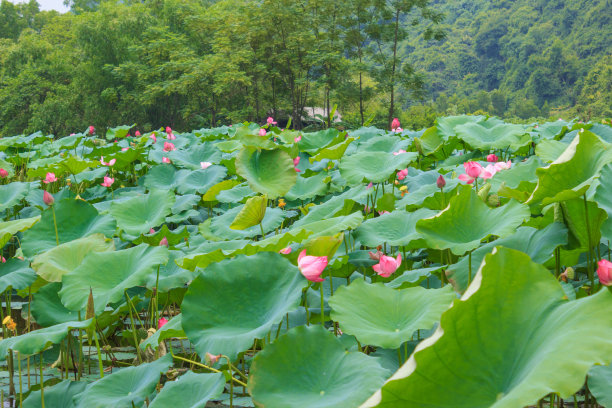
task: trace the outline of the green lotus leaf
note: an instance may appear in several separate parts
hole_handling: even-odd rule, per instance
[[[78,312],[69,310],[62,304],[58,293],[62,287],[60,283],[55,282],[46,285],[39,289],[37,293],[35,294],[31,303],[31,312],[35,319],[37,324],[43,327],[47,327],[62,323],[73,321],[77,321],[79,316]],[[84,308],[81,312],[81,316],[85,317],[86,310]]]
[[[247,349],[256,338],[263,338],[270,330],[273,325],[281,321],[286,313],[297,308],[302,289],[306,282],[296,267],[278,253],[265,252],[250,256],[240,255],[234,258],[209,265],[202,274],[191,283],[184,298],[181,308],[184,320],[181,325],[200,356],[204,356],[206,352],[227,355],[233,361],[239,353]]]
[[[3,222],[0,223],[0,248],[4,247],[5,244],[10,240],[12,236],[21,231],[27,230],[40,220],[40,216]]]
[[[361,212],[355,212],[346,216],[342,216],[316,221],[306,224],[302,224],[298,226],[294,225],[291,231],[296,232],[300,230],[308,231],[312,233],[310,239],[325,236],[331,236],[349,229],[356,229],[364,221]]]
[[[403,139],[398,136],[382,135],[384,136],[375,137],[370,139],[366,141],[360,141],[358,147],[357,151],[376,151],[390,153],[397,152],[401,149],[402,150],[406,150],[411,142],[407,139]]]
[[[86,389],[81,393],[75,396],[74,400],[76,408],[131,408],[135,406],[141,406],[149,395],[154,391],[157,384],[160,380],[160,375],[168,370],[172,363],[172,356],[169,354],[153,362],[125,368],[88,385]]]
[[[13,182],[5,185],[0,185],[0,212],[13,207],[18,204],[29,194],[32,189],[32,183],[17,182]]]
[[[612,358],[612,322],[609,318],[609,311],[612,306],[612,293],[606,290],[575,301],[568,301],[562,287],[547,269],[531,261],[528,255],[508,248],[498,248],[491,254],[487,255],[469,290],[442,315],[440,325],[433,335],[419,344],[410,358],[363,407],[433,406],[438,407],[490,407],[497,408],[530,406],[550,393],[558,393],[565,399],[580,389],[584,383],[587,372],[595,364],[608,364]],[[576,344],[576,333],[589,333]],[[444,384],[445,392],[440,392],[440,384]]]
[[[80,381],[75,381],[65,380],[51,387],[45,387],[44,394],[45,407],[64,408],[74,408],[73,397],[82,392],[86,387],[87,383]],[[36,390],[31,392],[23,402],[23,408],[42,408],[41,397],[41,390]]]
[[[33,163],[28,164],[28,170],[27,174],[29,179],[40,178],[44,178],[47,172],[53,172],[58,178],[68,174],[71,177],[89,168],[98,166],[100,162],[94,161],[89,161],[73,156],[63,158],[58,156],[50,158],[47,163],[41,161],[41,162],[35,164]],[[32,167],[36,165],[40,167]]]
[[[344,333],[354,335],[361,343],[391,349],[397,349],[405,342],[412,339],[413,333],[418,329],[430,330],[456,297],[450,286],[439,289],[427,289],[420,287],[416,287],[397,290],[386,286],[381,283],[369,284],[362,279],[357,279],[348,286],[341,286],[328,301],[332,309],[331,316],[333,320],[339,322],[341,328]]]
[[[585,203],[583,198],[576,198],[559,203],[564,222],[567,226],[570,233],[568,243],[570,248],[580,248],[588,250],[592,245],[600,241],[601,237],[602,225],[608,217],[606,211],[600,209],[596,203],[589,201],[586,204],[588,211],[588,223],[585,209]]]
[[[379,152],[359,152],[349,156],[344,156],[341,160],[339,165],[340,173],[349,185],[354,185],[371,182],[381,182],[385,181],[397,170],[404,169],[413,161],[417,158],[418,153],[411,152],[395,155],[391,153]]]
[[[186,211],[193,210],[197,206],[201,196],[194,194],[187,194],[175,196],[175,202],[172,208],[172,214],[178,214],[182,213]]]
[[[173,163],[178,166],[188,168],[194,170],[201,169],[201,162],[207,162],[215,164],[220,163],[222,156],[218,148],[213,143],[205,142],[200,144],[191,146],[187,149],[178,150],[171,152],[170,157]]]
[[[227,153],[231,153],[243,147],[242,143],[239,142],[241,141],[235,140],[227,140],[216,143],[215,146],[222,152]]]
[[[330,261],[334,256],[338,249],[344,241],[344,234],[341,233],[334,236],[323,236],[309,240],[303,247],[307,250],[307,254],[311,256],[326,256]]]
[[[175,190],[184,176],[190,172],[187,170],[179,170],[172,166],[168,166],[164,164],[153,166],[144,177],[143,185],[150,190],[156,189],[163,190]]]
[[[0,264],[0,293],[3,293],[9,286],[16,290],[24,289],[31,285],[36,279],[36,273],[29,267],[29,262],[21,260],[17,258],[10,258],[5,262]]]
[[[153,401],[149,407],[152,408],[165,408],[173,406],[198,408],[196,407],[205,407],[206,403],[211,399],[217,398],[224,391],[225,379],[222,373],[215,373],[197,374],[193,372],[188,372],[177,380],[170,382],[166,382],[160,393]]]
[[[381,367],[376,358],[357,352],[348,352],[341,341],[317,324],[309,327],[303,326],[292,329],[256,355],[252,364],[248,384],[249,390],[256,407],[281,408],[297,408],[308,407],[351,408],[357,406],[382,384],[388,374],[387,370]]]
[[[416,231],[416,221],[434,216],[438,212],[426,209],[420,209],[414,212],[409,212],[398,210],[364,221],[355,231],[355,238],[361,242],[364,246],[374,247],[386,243],[392,246],[408,246],[411,242],[416,241],[422,238],[420,234]]]
[[[502,184],[507,188],[517,189],[522,183],[533,183],[534,187],[537,182],[537,177],[536,173],[541,164],[541,163],[537,156],[533,156],[524,162],[514,163],[510,169],[501,171],[495,174],[495,175],[490,181],[493,191],[497,190]]]
[[[603,366],[598,365],[591,368],[588,374],[588,384],[589,390],[596,399],[597,403],[605,407],[612,407],[612,365]]]
[[[310,177],[298,176],[296,184],[291,189],[285,196],[286,199],[291,200],[305,200],[324,195],[328,192],[328,182],[326,182],[328,175],[324,173],[320,173]]]
[[[433,249],[449,249],[456,255],[461,255],[480,246],[481,241],[491,236],[504,237],[513,233],[518,226],[522,224],[523,220],[530,218],[530,211],[528,207],[513,200],[501,207],[493,209],[489,208],[470,187],[463,187],[457,196],[451,198],[449,206],[435,216],[417,221],[416,230],[425,240],[428,246]]]
[[[421,282],[430,277],[432,273],[440,270],[446,266],[444,265],[440,265],[432,267],[425,268],[421,268],[409,270],[404,271],[403,273],[395,278],[391,281],[385,283],[385,285],[391,288],[396,289],[401,289],[418,286]]]
[[[223,190],[218,193],[216,197],[217,201],[224,203],[234,203],[241,202],[245,199],[256,195],[256,193],[251,190],[247,183],[242,183],[237,185],[236,185],[229,189]]]
[[[605,165],[612,162],[612,150],[611,145],[603,141],[596,135],[589,131],[585,131],[578,134],[559,158],[546,168],[537,169],[538,182],[535,190],[526,204],[538,204],[547,205],[551,203],[579,197],[585,193]]]
[[[331,160],[339,160],[344,154],[347,148],[355,139],[351,137],[346,139],[342,142],[325,148],[321,150],[314,156],[309,158],[309,162],[312,163],[326,159]]]
[[[397,208],[406,208],[410,210],[423,207],[432,209],[441,210],[445,208],[451,197],[456,195],[456,188],[462,183],[456,178],[453,179],[448,176],[445,177],[446,184],[442,193],[440,189],[437,185],[437,180],[440,174],[436,171],[421,172],[413,168],[409,168],[409,173],[403,183],[408,189],[406,195],[395,203]]]
[[[107,129],[106,135],[106,139],[108,140],[119,139],[125,138],[127,134],[128,134],[130,129],[137,125],[134,124],[132,125],[125,125],[119,126],[112,128]]]
[[[331,218],[335,216],[351,214],[355,202],[357,202],[365,205],[368,195],[372,194],[372,189],[368,190],[365,185],[354,187],[349,189],[343,193],[332,197],[326,201],[315,206],[308,207],[308,213],[293,223],[293,227],[297,227]]]
[[[279,149],[271,150],[257,150],[250,148],[245,148],[241,150],[236,159],[236,172],[247,181],[252,190],[261,194],[266,194],[272,199],[283,196],[292,188],[296,181],[297,176],[294,167],[293,161],[287,153]]]
[[[601,235],[608,240],[612,240],[612,165],[606,165],[602,170],[593,200],[597,203],[598,207],[604,210],[608,216],[601,226]]]
[[[67,336],[70,329],[83,329],[88,328],[93,321],[90,319],[85,321],[75,321],[64,323],[49,327],[35,330],[19,336],[11,337],[4,339],[0,342],[0,361],[4,361],[9,350],[20,352],[23,355],[32,355],[40,352],[52,345],[61,342]]]
[[[529,255],[534,263],[543,264],[552,257],[555,249],[559,246],[567,244],[568,231],[563,223],[555,222],[540,230],[530,227],[519,227],[514,234],[498,239],[486,244],[475,250],[472,254],[472,277],[474,277],[480,265],[486,254],[492,252],[495,247],[501,246],[523,252]],[[446,274],[456,290],[461,293],[465,291],[468,285],[469,273],[469,261],[468,257],[464,257],[455,264],[450,265],[447,270]]]
[[[574,123],[561,120],[558,120],[553,122],[549,122],[539,125],[535,130],[541,139],[557,139],[561,137],[571,129]]]
[[[211,240],[228,239],[240,239],[249,238],[254,236],[261,235],[261,229],[258,225],[242,230],[231,229],[230,225],[244,207],[244,205],[239,205],[227,211],[221,215],[207,220],[198,227],[200,231],[206,238]],[[267,233],[279,227],[288,214],[279,208],[268,208],[262,221],[264,233]]]
[[[137,286],[141,286],[145,284],[150,274],[154,273],[159,265],[167,263],[169,255],[167,247],[151,247],[144,244],[127,249],[111,252],[93,252],[86,256],[81,265],[63,276],[63,286],[59,294],[64,305],[71,310],[81,310],[86,306],[90,289],[92,289],[96,314],[101,313],[108,303],[117,301],[123,298],[125,290]]]
[[[145,285],[148,289],[153,289],[157,286],[158,292],[167,292],[174,288],[183,287],[188,282],[194,279],[196,276],[193,272],[178,266],[175,261],[180,259],[185,255],[179,251],[169,251],[169,256],[167,264],[159,266],[159,275],[155,273],[150,274]]]
[[[78,267],[86,256],[92,252],[97,252],[114,251],[115,247],[113,241],[106,239],[103,234],[97,233],[89,236],[64,243],[45,252],[34,257],[32,261],[32,267],[38,275],[49,282],[61,282],[62,276]]]
[[[165,217],[170,214],[175,201],[175,194],[171,191],[154,190],[147,194],[138,196],[119,202],[112,202],[110,209],[110,213],[117,222],[118,227],[130,235],[138,235],[148,233],[151,228],[157,227],[165,221]]]
[[[185,194],[204,193],[212,187],[223,180],[227,174],[227,169],[224,167],[215,165],[209,167],[206,169],[201,169],[188,172],[184,177],[182,177],[176,190],[181,194]]]
[[[458,138],[463,140],[475,149],[483,150],[498,149],[505,149],[509,147],[513,152],[524,146],[532,142],[531,136],[525,129],[524,125],[500,123],[493,126],[487,126],[489,121],[475,123],[468,123],[454,127]]]
[[[240,210],[228,228],[236,230],[245,230],[261,223],[263,220],[266,213],[268,198],[264,195],[262,196],[252,197],[247,200],[244,206],[242,206]]]
[[[146,243],[153,246],[157,246],[164,237],[167,239],[170,246],[175,246],[189,238],[190,234],[185,225],[180,229],[180,227],[175,230],[170,230],[165,223],[159,230],[152,234],[141,235],[131,242],[137,245],[142,243]]]
[[[345,140],[344,135],[339,133],[337,129],[332,128],[305,134],[302,135],[302,139],[297,143],[301,152],[305,152],[314,155],[324,148],[328,146],[333,146],[343,142]]]
[[[57,227],[57,237],[60,244],[91,235],[97,233],[101,233],[108,237],[112,237],[115,232],[115,221],[109,215],[99,215],[97,210],[90,204],[82,200],[68,199],[56,201],[52,208],[47,208],[42,212],[40,222],[23,234],[21,247],[25,256],[30,257],[48,250],[58,245],[55,232],[55,224]]]
[[[542,140],[536,147],[535,153],[542,161],[548,163],[553,162],[559,158],[567,148],[568,144],[560,141],[554,140]]]
[[[156,351],[161,342],[167,339],[174,337],[185,337],[185,334],[182,328],[181,322],[182,320],[182,314],[178,314],[172,318],[163,326],[152,335],[140,344],[140,349],[145,350],[149,347]]]

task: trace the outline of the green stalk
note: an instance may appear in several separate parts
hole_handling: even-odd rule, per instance
[[[142,358],[140,352],[139,346],[136,335],[134,320],[133,313],[131,308],[129,308],[130,318],[132,330],[132,333],[135,346],[137,352],[137,356],[140,364],[141,363],[142,365]],[[128,297],[127,292],[128,291],[124,292],[128,304],[132,304],[131,303],[129,296]]]
[[[98,340],[97,332],[96,327],[97,326],[95,316],[94,318],[94,328],[92,331],[97,351],[98,360],[100,373],[100,377],[103,378],[104,376],[104,372],[103,365],[101,357],[101,352]],[[138,346],[137,349],[138,351]]]
[[[155,293],[155,300],[154,319],[154,323],[152,326],[153,328],[157,328],[156,322],[158,322],[158,292],[159,272],[160,266],[158,265],[156,278]]]
[[[594,275],[591,263],[593,259],[593,255],[592,250],[593,247],[591,234],[589,216],[586,194],[587,193],[583,194],[583,198],[585,210],[585,215],[587,231],[589,250],[589,256],[590,260],[587,258],[587,271],[589,275],[589,278],[591,282],[591,294],[594,290]]]
[[[402,365],[401,348],[402,347],[398,348],[397,353],[399,366],[401,367]]]
[[[19,375],[19,396],[20,404],[19,402],[20,407],[22,407],[23,401],[22,384],[22,380],[21,363],[20,353],[18,350],[17,352],[18,367]]]
[[[468,286],[471,282],[472,278],[472,251],[470,251],[469,254],[468,259],[469,267],[468,284]]]
[[[321,316],[321,324],[324,328],[324,301],[323,286],[321,281],[320,286],[321,304],[321,312],[320,310]]]
[[[262,241],[265,237],[265,235],[261,221],[259,224],[261,232],[262,237]]]
[[[54,205],[52,204],[51,206],[53,218],[55,233],[56,241],[56,245],[59,246],[59,242],[57,226],[56,217],[54,209]]]
[[[83,340],[82,331],[83,330],[79,329],[79,346],[78,367],[78,380],[80,380],[82,376],[83,368],[83,349],[82,351],[83,344]],[[78,318],[80,322],[81,320],[81,312],[79,311],[78,314]]]
[[[40,382],[41,400],[41,404],[42,408],[45,408],[44,394],[44,390],[43,371],[43,355],[41,351],[40,354]]]

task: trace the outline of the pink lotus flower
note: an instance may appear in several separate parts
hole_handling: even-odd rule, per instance
[[[149,136],[153,141],[154,144],[155,142],[156,144],[157,140],[155,133],[153,133]]]
[[[170,164],[171,162],[171,160],[170,159],[166,157],[162,157],[162,163]]]
[[[463,164],[466,172],[467,173],[459,175],[459,180],[467,182],[467,184],[471,184],[479,177],[487,178],[491,178],[493,175],[486,171],[479,163],[468,161]],[[482,174],[486,172],[487,174]]]
[[[373,187],[373,183],[371,182],[367,185],[366,189],[371,189]]]
[[[6,263],[6,258],[5,258],[2,256],[0,256],[0,262],[2,263]]]
[[[310,281],[315,282],[321,282],[325,280],[319,277],[327,265],[328,261],[327,256],[318,257],[314,256],[306,256],[306,248],[300,254],[298,258],[298,267],[303,276]]]
[[[164,237],[160,240],[159,245],[160,246],[170,247],[169,246],[169,245],[168,241],[166,237]]]
[[[272,117],[268,117],[267,120],[267,124],[270,125],[276,125],[277,123]]]
[[[170,140],[175,140],[176,138],[177,137],[173,134],[171,133],[167,135],[167,139]]]
[[[267,133],[265,129],[264,128],[260,128],[259,132],[259,136],[266,136]]]
[[[599,279],[600,283],[605,286],[612,286],[612,262],[607,260],[603,259],[598,262],[598,267],[597,272]]]
[[[397,173],[397,177],[400,181],[404,179],[405,179],[408,174],[408,169],[403,169]]]
[[[201,168],[204,169],[205,169],[211,166],[213,164],[209,162],[200,162]]]
[[[112,158],[109,162],[105,162],[103,157],[102,155],[100,161],[102,165],[107,166],[112,166],[116,163],[116,159]]]
[[[125,147],[120,150],[123,152],[124,152],[130,149],[128,148],[130,147]]]
[[[393,130],[395,131],[393,132],[398,133],[402,133],[403,131],[404,130],[400,127],[397,128]]]
[[[104,182],[100,184],[104,187],[111,187],[114,182],[114,178],[111,178],[107,176],[104,176]]]
[[[164,325],[168,323],[168,321],[167,319],[162,317],[158,321],[158,329],[161,329]]]
[[[141,135],[141,133],[137,130],[136,129],[135,134],[136,137],[140,137]]]
[[[441,175],[440,175],[437,180],[436,183],[438,188],[442,189],[446,184],[446,182],[443,176]]]
[[[301,141],[302,137],[302,135],[300,135],[294,139],[295,144],[296,143],[299,143]]]
[[[397,152],[393,152],[393,155],[396,156],[403,153],[406,153],[406,151],[402,149],[401,149]]]
[[[90,125],[88,131],[89,129],[89,134],[92,135],[95,133],[95,127],[92,125]]]
[[[392,121],[391,126],[391,130],[397,130],[395,129],[400,128],[400,122],[398,118],[394,118]]]
[[[172,133],[172,129],[168,126],[165,128],[165,132],[168,134],[171,134]]]
[[[164,144],[163,151],[167,152],[176,150],[175,145],[172,143],[168,142],[164,142]]]
[[[293,162],[294,166],[300,165],[299,164],[301,158],[298,155],[297,157],[293,159]]]
[[[286,247],[282,249],[279,252],[282,254],[290,254],[292,252],[292,248],[290,247]]]
[[[48,172],[46,175],[45,180],[42,181],[46,184],[52,183],[58,180],[53,172]]]
[[[152,234],[156,233],[154,232],[156,231],[152,228],[151,227],[149,233]]]
[[[8,172],[5,169],[1,168],[0,169],[0,178],[6,178],[8,176]]]
[[[481,174],[481,177],[484,179],[488,179],[493,177],[497,172],[497,168],[493,164],[489,164],[484,170]]]
[[[383,277],[388,277],[394,273],[398,269],[401,264],[402,260],[401,254],[398,254],[396,258],[384,255],[380,256],[380,262],[372,267],[375,272],[379,275]]]
[[[47,205],[49,206],[53,204],[54,202],[54,198],[49,192],[45,191],[44,190],[43,197],[43,202]]]
[[[510,169],[512,164],[510,160],[506,161],[508,162],[498,162],[494,165],[497,171],[505,170]]]
[[[498,157],[494,154],[489,154],[486,158],[487,162],[496,162],[498,159]]]

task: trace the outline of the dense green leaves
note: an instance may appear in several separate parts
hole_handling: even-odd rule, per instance
[[[236,160],[236,170],[238,174],[247,180],[251,189],[262,194],[266,194],[272,199],[286,194],[296,182],[296,172],[291,157],[285,152],[279,149],[271,150],[257,150],[250,148],[244,148],[239,154]]]

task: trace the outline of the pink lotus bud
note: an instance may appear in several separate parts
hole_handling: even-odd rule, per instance
[[[213,164],[209,162],[200,162],[201,168],[204,169],[205,169],[211,166]]]
[[[54,173],[50,172],[49,171],[46,175],[45,179],[43,182],[46,184],[52,183],[58,180],[55,175]]]
[[[89,128],[89,134],[92,135],[95,133],[95,127],[92,125],[90,125]]]
[[[281,254],[290,254],[292,252],[292,248],[291,247],[287,247],[282,249],[279,251]]]
[[[135,134],[136,137],[140,137],[141,135],[141,133],[137,130],[136,129]]]
[[[151,227],[149,233],[151,234],[155,234],[155,230],[152,228]]]
[[[167,139],[170,140],[175,140],[176,138],[177,137],[173,134],[171,133],[167,135]]]
[[[277,123],[272,117],[268,117],[267,120],[267,124],[270,125],[276,125]]]
[[[153,133],[149,136],[153,141],[154,144],[155,142],[156,144],[157,140],[155,133]]]
[[[438,188],[442,189],[446,184],[446,182],[443,176],[441,175],[440,175],[437,180],[436,183]]]
[[[260,128],[259,132],[259,136],[265,136],[267,133],[265,129],[264,128]]]
[[[222,356],[221,354],[217,355],[214,355],[208,352],[206,352],[205,357],[205,362],[210,366],[216,364],[221,357]]]
[[[400,122],[398,118],[394,118],[391,124],[391,129],[394,130],[395,130],[400,127]]]
[[[6,258],[5,258],[2,256],[0,256],[0,262],[2,263],[6,263]]]
[[[388,277],[396,271],[400,266],[402,261],[401,254],[398,254],[397,259],[389,256],[383,255],[380,258],[380,262],[372,267],[375,272],[379,275],[383,277]]]
[[[168,126],[165,128],[165,132],[168,134],[171,134],[172,133],[172,129]]]
[[[294,166],[295,166],[299,165],[300,161],[301,158],[299,156],[295,158],[294,157],[293,162]]]
[[[494,154],[489,154],[486,158],[487,162],[494,162],[498,161],[498,157]]]
[[[603,259],[598,262],[598,267],[597,272],[599,279],[600,283],[604,286],[612,286],[612,263],[607,260]]]
[[[115,180],[116,179],[106,176],[104,176],[104,182],[100,184],[104,187],[111,187]]]
[[[164,144],[163,151],[167,152],[176,150],[175,145],[172,143],[168,142],[164,142]]]
[[[170,159],[166,157],[162,157],[162,163],[170,164],[171,162],[171,160]]]
[[[373,183],[371,182],[367,185],[366,189],[371,189],[373,187]]]
[[[408,169],[403,169],[405,170],[402,170],[397,173],[397,177],[400,181],[404,179],[405,179],[408,174]]]
[[[160,240],[159,245],[160,246],[170,247],[169,246],[169,245],[168,241],[166,237],[164,237]]]
[[[45,191],[44,190],[43,197],[43,201],[46,205],[51,206],[54,202],[54,198],[49,192]]]
[[[158,321],[158,329],[161,329],[164,325],[168,323],[168,321],[167,319],[162,317]]]
[[[120,150],[123,152],[124,152],[130,149],[128,148],[130,147],[125,147]]]
[[[296,143],[299,143],[301,141],[302,137],[300,134],[299,136],[294,139],[295,144]]]
[[[310,281],[315,282],[321,282],[325,280],[319,277],[327,265],[328,261],[327,256],[318,257],[314,256],[306,256],[306,249],[304,249],[298,257],[298,267],[303,276]]]
[[[8,172],[5,169],[1,168],[0,169],[0,178],[6,178],[8,176]]]

